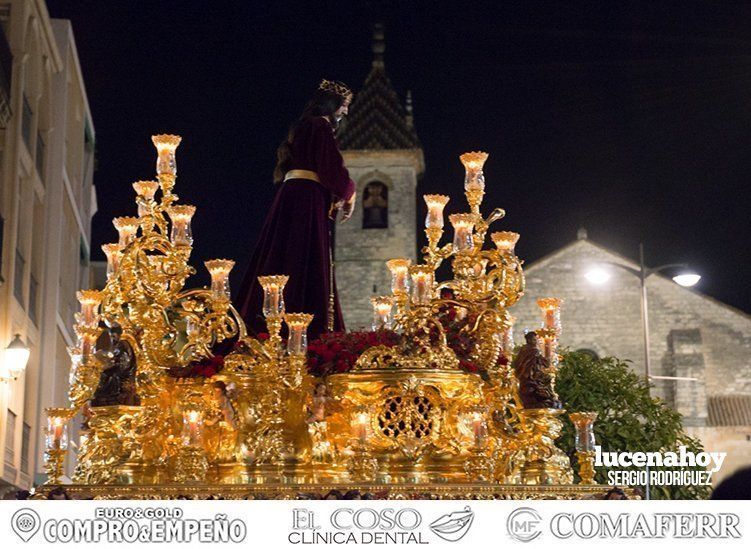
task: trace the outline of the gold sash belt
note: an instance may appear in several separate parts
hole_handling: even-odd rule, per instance
[[[317,173],[313,171],[308,170],[296,169],[287,172],[284,177],[284,181],[292,179],[306,179],[321,183]]]

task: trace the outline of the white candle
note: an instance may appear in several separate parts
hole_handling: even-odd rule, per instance
[[[453,247],[455,252],[458,252],[472,249],[473,245],[472,234],[475,222],[475,217],[471,214],[453,214],[449,216],[450,221],[454,228],[454,234]]]
[[[121,250],[123,249],[135,239],[139,225],[138,219],[134,217],[118,217],[113,219],[113,224],[119,235],[119,241],[118,243]]]
[[[176,166],[175,151],[181,140],[180,136],[172,135],[156,135],[151,138],[157,149],[158,156],[157,161],[156,170],[159,175],[165,174],[168,175],[176,175]]]
[[[107,258],[107,270],[106,272],[108,280],[117,273],[122,256],[119,244],[105,244],[101,247]]]
[[[367,435],[368,437],[367,429],[369,421],[369,417],[367,413],[362,412],[357,415],[356,428],[358,439],[360,444],[363,445],[367,442]]]
[[[465,191],[483,191],[485,187],[485,183],[483,171],[484,164],[489,154],[477,151],[465,153],[459,157],[465,168]]]
[[[408,292],[408,280],[409,268],[411,264],[411,260],[407,259],[393,259],[387,262],[387,266],[392,275],[392,290],[394,294],[404,294]]]
[[[215,299],[220,300],[229,300],[230,296],[229,278],[229,274],[235,263],[233,260],[218,259],[216,260],[205,261],[205,265],[211,276],[211,288]]]
[[[412,278],[413,291],[412,296],[412,302],[417,305],[429,305],[432,297],[433,276],[435,276],[431,267],[423,265],[418,265],[410,268],[409,272]]]
[[[428,211],[425,222],[426,228],[444,228],[444,220],[443,215],[444,209],[449,200],[449,197],[444,195],[424,195],[424,199],[428,207]]]
[[[314,315],[302,313],[285,314],[285,321],[289,328],[289,332],[287,344],[287,350],[290,355],[298,356],[307,354],[307,329]]]
[[[174,246],[189,246],[193,243],[191,223],[192,218],[196,210],[195,206],[186,205],[172,206],[168,212],[172,222],[170,238]]]
[[[387,296],[371,297],[371,303],[373,307],[374,313],[372,328],[375,331],[381,329],[391,329],[391,316],[393,305],[393,298]]]

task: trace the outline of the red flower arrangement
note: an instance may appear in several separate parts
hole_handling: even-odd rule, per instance
[[[194,361],[183,367],[174,367],[167,370],[167,372],[170,376],[178,378],[197,378],[199,377],[208,378],[212,377],[223,369],[224,365],[225,356],[232,352],[239,351],[241,353],[246,346],[245,342],[232,338],[221,342],[214,345],[212,349],[213,356],[196,361]],[[260,340],[268,339],[269,335],[262,333],[255,336]]]
[[[342,373],[350,371],[361,354],[368,349],[379,345],[390,347],[397,345],[400,341],[400,335],[390,330],[379,330],[372,332],[353,332],[347,333],[341,332],[323,333],[320,338],[309,343],[308,348],[308,371],[316,377],[320,377],[335,373]]]
[[[174,367],[169,369],[168,372],[171,376],[178,378],[195,378],[200,377],[209,378],[220,372],[224,365],[224,355],[219,354],[212,357],[203,359],[199,361],[194,361],[183,367]]]

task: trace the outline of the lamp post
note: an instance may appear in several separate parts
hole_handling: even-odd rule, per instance
[[[662,376],[652,375],[651,370],[649,328],[648,299],[646,281],[651,275],[672,268],[680,268],[687,269],[687,265],[683,263],[673,263],[651,268],[646,267],[644,260],[644,251],[643,244],[639,243],[639,270],[620,263],[606,261],[600,263],[606,265],[617,267],[638,277],[640,281],[642,329],[644,350],[645,376],[649,386],[649,381],[654,379],[665,380],[681,380],[696,381],[698,378],[688,377]],[[599,285],[604,284],[611,276],[602,269],[595,268],[587,272],[585,276],[591,283]],[[688,272],[673,277],[674,281],[681,286],[688,287],[694,286],[702,278],[697,274]]]
[[[601,264],[617,267],[638,277],[640,281],[642,330],[643,338],[645,373],[648,394],[651,396],[650,380],[697,381],[695,377],[657,376],[651,374],[649,328],[648,299],[646,280],[652,275],[673,268],[682,268],[687,270],[688,266],[684,263],[673,263],[650,268],[645,265],[643,244],[639,243],[639,270],[621,263],[611,262],[601,262]],[[674,281],[681,286],[688,287],[694,286],[702,278],[698,274],[687,272],[673,277]],[[610,277],[609,273],[602,269],[595,268],[586,273],[586,277],[591,283],[599,285],[604,284]],[[650,499],[650,490],[649,479],[647,479],[645,494],[646,499]],[[647,475],[649,475],[649,469],[647,465]]]
[[[22,341],[20,334],[15,334],[15,337],[5,349],[5,353],[3,359],[3,368],[0,377],[0,382],[8,382],[16,380],[22,374],[26,367],[30,354],[30,350],[26,344]]]

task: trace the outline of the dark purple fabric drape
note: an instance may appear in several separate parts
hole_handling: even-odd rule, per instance
[[[354,192],[354,184],[350,179],[337,146],[331,125],[324,117],[306,119],[300,124],[290,145],[292,153],[292,168],[316,171],[321,183],[305,179],[293,179],[280,183],[261,231],[257,244],[235,302],[251,332],[259,333],[266,330],[262,312],[262,292],[257,276],[283,274],[290,276],[284,292],[286,312],[305,312],[315,314],[308,332],[310,339],[314,339],[327,329],[330,291],[330,266],[329,255],[331,246],[328,213],[332,200],[341,199],[348,200]],[[334,330],[344,330],[340,305],[335,291]]]

